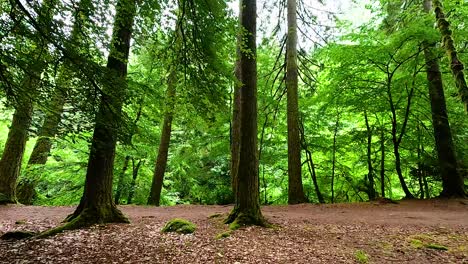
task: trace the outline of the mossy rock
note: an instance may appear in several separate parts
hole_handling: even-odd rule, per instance
[[[224,215],[221,213],[216,213],[211,215],[207,218],[212,219],[221,217]]]
[[[28,231],[11,231],[13,232],[8,232],[4,234],[0,237],[0,239],[5,240],[18,240],[32,237],[36,235],[36,233]]]
[[[196,229],[196,225],[189,221],[184,219],[176,218],[167,222],[165,226],[163,227],[162,232],[176,232],[182,234],[189,234],[194,233]]]
[[[220,239],[226,238],[230,236],[232,232],[233,231],[228,231],[221,233],[217,234],[215,238],[219,240]]]

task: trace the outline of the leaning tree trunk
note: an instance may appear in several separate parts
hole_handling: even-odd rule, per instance
[[[287,13],[288,33],[286,53],[287,54],[286,63],[286,77],[287,99],[287,116],[288,138],[288,203],[292,204],[304,203],[308,201],[303,191],[301,167],[301,155],[299,127],[298,89],[298,77],[297,54],[297,29],[296,0],[288,0],[287,3],[288,12]]]
[[[166,170],[168,158],[168,154],[170,142],[173,116],[174,115],[173,108],[175,101],[176,86],[177,80],[176,72],[175,68],[172,68],[169,75],[166,100],[166,106],[163,126],[161,134],[161,138],[157,157],[153,177],[150,194],[147,203],[150,205],[160,206],[160,198],[163,184],[164,176]]]
[[[427,74],[428,83],[432,114],[435,141],[442,181],[443,189],[440,195],[442,197],[465,197],[466,195],[464,188],[463,178],[459,171],[450,127],[448,117],[442,79],[442,75],[440,71],[438,59],[434,50],[435,44],[431,44],[426,41],[423,43]],[[424,10],[429,13],[431,9],[430,0],[425,0]]]
[[[65,58],[64,62],[61,67],[58,78],[57,85],[54,90],[42,126],[38,134],[38,139],[36,142],[28,162],[29,165],[38,164],[46,164],[52,145],[52,139],[56,136],[66,100],[67,94],[65,89],[69,86],[71,78],[69,68],[73,65],[69,59]],[[81,38],[84,28],[89,27],[91,13],[94,9],[91,0],[81,0],[74,15],[75,20],[73,26],[70,36],[70,43],[77,46],[81,44]],[[67,42],[65,45],[70,46]]]
[[[368,119],[367,112],[365,111],[364,113],[365,121],[367,132],[367,154],[368,174],[367,178],[368,182],[368,190],[367,192],[369,200],[374,200],[376,197],[376,195],[374,187],[374,171],[372,163],[372,156],[371,158],[372,152],[372,145],[371,147],[372,141],[372,132]]]
[[[44,122],[39,132],[38,137],[28,162],[29,165],[38,164],[46,164],[52,145],[52,138],[56,135],[60,121],[64,106],[65,100],[65,94],[60,91],[56,91],[51,102],[50,111],[48,111],[45,117]]]
[[[447,20],[443,9],[441,1],[437,0],[433,0],[432,2],[434,5],[434,10],[436,17],[437,21],[437,25],[442,35],[443,46],[446,50],[447,55],[449,60],[452,73],[453,74],[458,91],[460,97],[465,106],[465,111],[468,111],[468,86],[464,74],[464,65],[458,57],[458,54],[454,44],[454,41],[452,37],[452,32],[450,29],[450,24]],[[430,9],[425,11],[430,12]]]
[[[41,41],[38,34],[37,39],[36,47],[33,53],[35,57],[27,67],[24,78],[15,96],[16,101],[14,102],[15,110],[10,128],[0,162],[0,203],[16,203],[16,186],[20,171],[29,129],[32,120],[33,106],[33,100],[36,96],[41,74],[47,65],[45,59],[48,53],[48,49],[47,44]],[[50,22],[54,14],[57,0],[46,0],[40,7],[38,19],[38,24],[44,24],[49,25],[43,32],[50,32]]]
[[[256,53],[256,0],[241,0],[240,6],[242,10],[240,17],[240,25],[243,29],[244,34],[241,38],[244,40],[243,47],[240,58],[241,78],[242,88],[240,89],[241,95],[240,126],[241,128],[239,166],[236,181],[235,206],[233,210],[226,221],[226,223],[231,223],[233,228],[245,225],[267,225],[260,210],[259,195],[258,176],[257,135],[257,76]]]
[[[128,220],[115,205],[112,199],[112,187],[113,169],[117,137],[122,120],[122,105],[125,97],[126,87],[127,63],[129,55],[130,43],[134,19],[136,12],[136,0],[119,0],[116,7],[116,12],[112,39],[110,53],[108,58],[106,78],[100,105],[96,118],[94,131],[88,164],[84,192],[79,205],[73,214],[67,218],[68,224],[61,229],[69,229],[87,226],[97,223],[122,222],[128,222]]]

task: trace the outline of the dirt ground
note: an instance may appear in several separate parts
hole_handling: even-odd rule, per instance
[[[131,218],[131,224],[114,224],[67,232],[45,239],[34,239],[11,241],[0,240],[0,263],[236,263],[407,263],[468,263],[468,200],[431,200],[427,201],[403,201],[397,204],[379,202],[351,204],[279,206],[262,207],[263,215],[276,226],[272,228],[249,227],[232,232],[229,237],[218,239],[217,235],[226,231],[228,227],[222,223],[222,217],[209,217],[215,214],[227,214],[233,206],[204,206],[188,205],[169,207],[121,206],[123,212]],[[57,225],[75,208],[69,207],[11,206],[0,206],[0,235],[13,230],[42,231]],[[166,221],[175,217],[188,219],[199,226],[194,234],[184,235],[160,232]]]

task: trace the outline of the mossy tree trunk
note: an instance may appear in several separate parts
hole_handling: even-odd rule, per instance
[[[429,93],[431,105],[433,123],[434,135],[442,181],[443,190],[440,195],[442,197],[466,197],[464,186],[463,178],[459,170],[448,117],[445,96],[443,88],[442,75],[440,70],[438,58],[434,50],[435,45],[427,42],[423,43],[425,59]],[[431,9],[430,0],[425,0],[424,5],[424,10],[429,13]]]
[[[148,198],[148,204],[158,206],[160,205],[160,200],[164,177],[167,165],[169,148],[171,136],[173,116],[174,112],[173,108],[175,104],[176,96],[176,92],[177,78],[176,69],[172,68],[169,75],[168,80],[168,84],[166,94],[166,102],[164,118],[163,125],[158,153],[155,165],[150,194]]]
[[[465,78],[464,71],[464,65],[459,59],[457,50],[456,50],[450,27],[450,23],[447,21],[442,5],[441,1],[437,0],[433,0],[434,10],[436,16],[437,24],[442,36],[443,46],[445,49],[450,63],[450,67],[455,80],[455,83],[458,89],[458,92],[461,99],[465,106],[465,111],[468,111],[468,86]]]
[[[297,9],[296,0],[287,0],[287,14],[288,34],[286,47],[286,77],[287,99],[287,114],[288,140],[288,203],[293,204],[306,203],[307,199],[304,193],[302,182],[301,163],[301,155],[299,127],[298,84],[297,46]]]
[[[48,50],[47,43],[41,40],[38,32],[36,47],[32,54],[34,56],[29,63],[25,72],[26,76],[23,79],[15,94],[13,105],[15,109],[13,116],[12,121],[0,162],[0,203],[17,203],[16,192],[16,187],[21,168],[22,161],[28,136],[28,130],[31,124],[33,109],[33,101],[36,96],[41,74],[47,65],[46,58],[49,54]],[[51,21],[55,11],[57,2],[56,0],[45,0],[42,4],[38,13],[38,24],[44,26],[44,32],[50,32]]]
[[[266,223],[261,213],[259,199],[259,185],[257,143],[257,76],[256,53],[256,0],[241,0],[240,6],[242,11],[240,17],[240,25],[243,29],[243,42],[240,59],[241,79],[242,86],[240,90],[241,103],[240,118],[241,135],[240,140],[240,145],[239,166],[236,181],[235,206],[225,223],[230,223],[235,227],[246,225],[257,225],[264,226]]]
[[[136,0],[119,0],[117,3],[110,53],[108,58],[106,82],[104,86],[99,109],[95,121],[95,125],[90,152],[84,190],[80,203],[74,213],[67,218],[68,224],[65,229],[77,228],[98,223],[121,222],[128,222],[128,220],[115,205],[112,199],[112,187],[113,169],[117,137],[122,120],[122,105],[125,97],[126,87],[127,63],[129,55],[130,43],[134,20],[136,13]]]
[[[50,108],[46,115],[42,126],[39,131],[37,140],[34,147],[28,162],[29,165],[40,164],[46,164],[52,145],[52,139],[56,134],[58,130],[58,126],[60,122],[65,102],[65,94],[60,91],[56,91],[51,102]]]
[[[368,184],[368,188],[367,192],[369,200],[374,200],[376,197],[376,195],[374,187],[374,170],[372,162],[372,129],[370,126],[368,118],[367,111],[365,111],[364,114],[366,127],[367,135],[367,157],[368,173],[367,178]]]

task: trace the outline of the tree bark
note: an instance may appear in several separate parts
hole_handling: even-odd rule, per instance
[[[0,204],[7,203],[17,203],[16,192],[16,187],[21,168],[22,161],[28,136],[28,130],[32,121],[33,105],[33,100],[36,95],[39,83],[41,74],[47,65],[45,59],[48,53],[48,49],[47,44],[37,41],[35,50],[32,52],[36,57],[32,58],[30,63],[27,67],[26,73],[15,96],[16,101],[13,104],[15,108],[12,121],[0,162]],[[49,25],[44,29],[45,33],[50,31],[50,22],[54,14],[57,2],[56,0],[46,0],[42,4],[38,13],[38,23],[42,25]]]
[[[174,114],[173,109],[175,102],[176,85],[177,81],[176,71],[173,67],[170,71],[168,82],[164,120],[159,148],[154,171],[151,190],[148,199],[148,204],[158,206],[160,205],[160,199],[163,183],[165,171],[167,166],[168,154],[170,142],[172,126],[173,114]]]
[[[454,41],[452,37],[452,32],[450,28],[450,24],[447,20],[443,9],[441,1],[437,0],[431,0],[434,6],[434,10],[436,17],[437,25],[442,36],[443,46],[445,48],[448,58],[450,62],[450,66],[455,82],[460,97],[465,107],[465,111],[468,112],[468,86],[464,74],[464,65],[458,57],[458,53],[455,46]],[[430,7],[428,11],[426,8],[426,12],[430,12]]]
[[[125,96],[126,88],[127,63],[129,55],[131,35],[133,27],[134,18],[136,13],[136,0],[119,0],[116,7],[116,12],[110,52],[107,65],[108,70],[99,109],[96,118],[94,131],[88,164],[84,192],[79,205],[73,214],[66,218],[69,222],[65,229],[77,228],[98,223],[121,222],[128,222],[128,220],[115,205],[112,199],[112,188],[113,168],[118,131],[122,121],[122,107]]]
[[[240,59],[242,88],[240,89],[241,97],[240,124],[241,128],[239,165],[237,177],[235,206],[233,210],[226,221],[226,223],[231,223],[231,228],[236,228],[246,225],[256,225],[265,226],[266,224],[260,209],[259,196],[259,185],[257,146],[257,76],[256,53],[256,0],[241,0],[241,5],[242,12],[240,16],[240,24],[244,33],[242,37],[244,41]]]
[[[374,171],[372,163],[372,156],[371,158],[372,152],[372,130],[369,124],[367,113],[366,110],[364,113],[365,121],[367,132],[367,155],[368,173],[367,177],[368,183],[368,190],[367,192],[369,200],[374,200],[376,197],[374,186]]]
[[[288,204],[294,204],[304,203],[308,201],[303,191],[301,167],[301,155],[299,127],[298,87],[298,77],[297,54],[297,11],[296,0],[287,0],[287,15],[288,33],[286,53],[287,54],[286,63],[286,77],[287,99],[287,116],[288,138]]]
[[[449,123],[441,73],[437,56],[435,55],[434,46],[436,45],[427,42],[423,42],[429,92],[432,114],[435,141],[439,164],[442,181],[443,189],[440,195],[442,197],[466,197],[464,186],[463,178],[459,170],[452,137],[451,130]],[[426,12],[430,12],[430,0],[425,0],[424,9]]]

